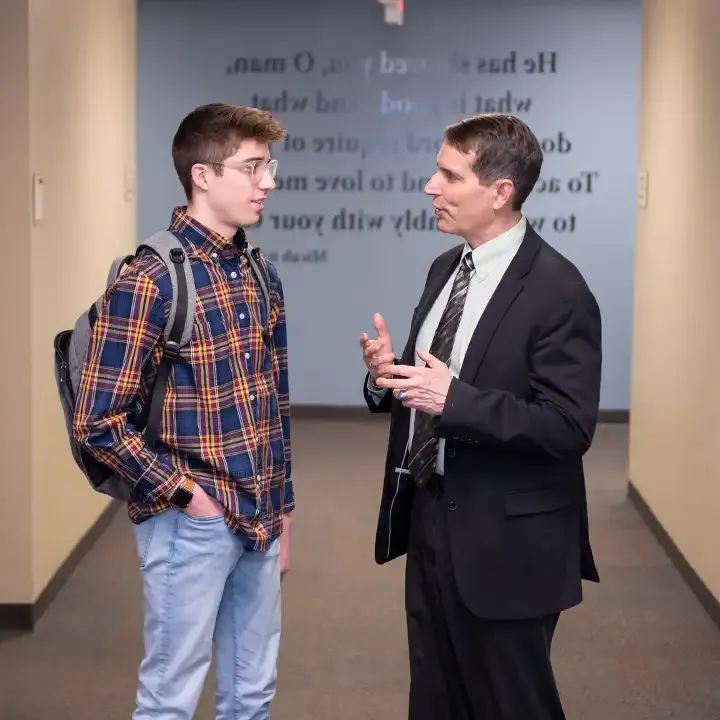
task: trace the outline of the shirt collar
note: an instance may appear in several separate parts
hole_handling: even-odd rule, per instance
[[[497,263],[514,255],[519,247],[526,232],[527,224],[524,214],[517,224],[502,234],[481,245],[473,250],[466,242],[461,256],[471,252],[477,278],[481,280],[494,268]]]
[[[247,242],[245,234],[242,228],[238,230],[233,238],[229,239],[208,228],[187,213],[187,206],[180,206],[173,210],[170,226],[170,231],[179,233],[187,241],[197,249],[209,255],[213,252],[237,248],[240,253],[245,249]]]

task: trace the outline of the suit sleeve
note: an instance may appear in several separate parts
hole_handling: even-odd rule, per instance
[[[392,393],[386,389],[376,387],[369,373],[367,372],[363,389],[364,397],[369,409],[373,413],[387,413],[391,412],[392,406]]]
[[[511,451],[538,453],[560,458],[582,454],[590,447],[598,418],[601,375],[601,317],[595,298],[587,287],[583,286],[556,305],[531,349],[531,365],[530,392],[526,398],[520,398],[507,391],[476,388],[453,378],[439,424],[438,432],[441,437],[482,445],[499,446]]]

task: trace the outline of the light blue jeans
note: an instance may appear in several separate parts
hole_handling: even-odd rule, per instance
[[[266,553],[249,551],[225,523],[223,517],[194,518],[172,508],[134,527],[142,576],[145,607],[144,637],[145,653],[139,669],[139,682],[134,720],[190,720],[194,716],[209,668],[214,640],[217,683],[217,720],[268,720],[270,703],[274,695],[281,626],[279,554],[279,541],[275,540]]]

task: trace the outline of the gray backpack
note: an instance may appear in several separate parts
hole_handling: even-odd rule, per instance
[[[137,247],[136,254],[119,257],[112,263],[107,279],[107,287],[111,286],[142,249],[147,248],[157,254],[168,268],[172,284],[172,301],[163,336],[164,350],[150,399],[136,428],[143,432],[145,443],[150,447],[154,447],[163,407],[166,387],[171,365],[191,338],[195,316],[196,292],[191,266],[181,243],[173,233],[162,230]],[[76,399],[89,344],[92,328],[102,308],[104,297],[100,297],[88,310],[79,317],[73,329],[59,332],[54,339],[55,376],[73,457],[94,490],[119,500],[128,501],[131,491],[130,483],[87,453],[76,441],[73,430]]]

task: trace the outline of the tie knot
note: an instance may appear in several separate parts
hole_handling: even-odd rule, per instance
[[[474,270],[474,263],[472,257],[472,253],[468,251],[465,255],[462,260],[461,266],[464,271],[469,273]]]

